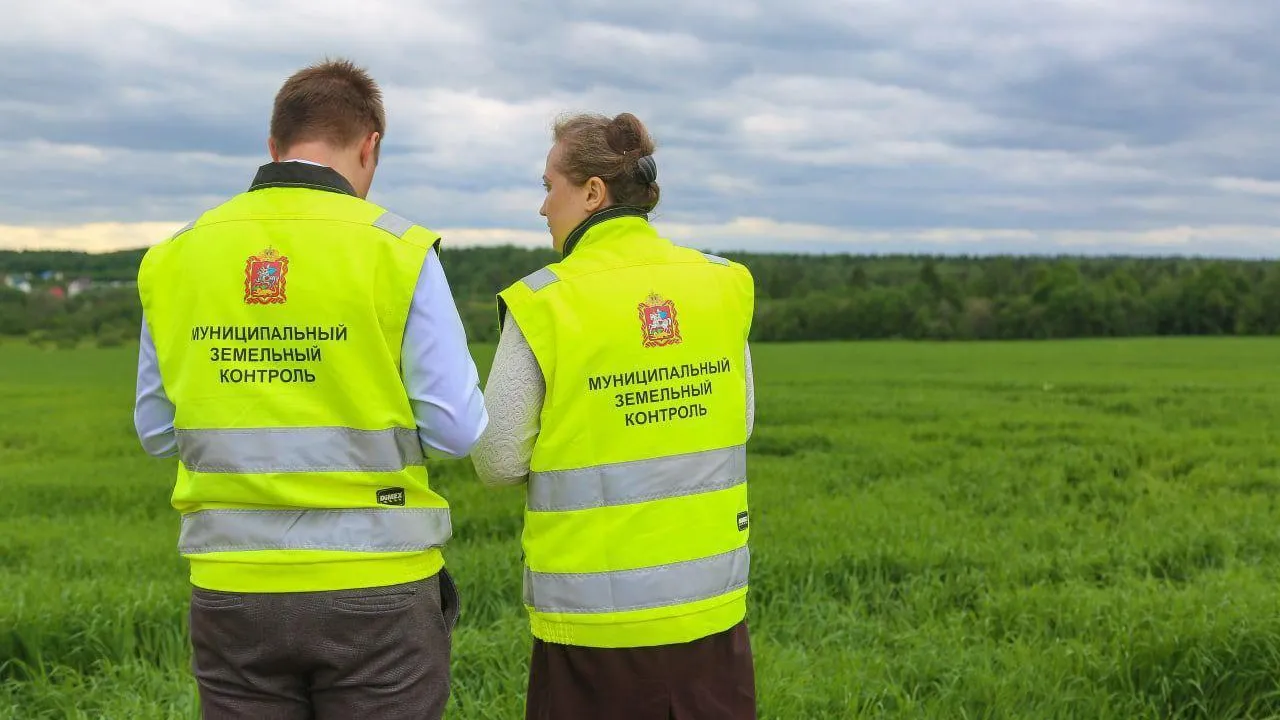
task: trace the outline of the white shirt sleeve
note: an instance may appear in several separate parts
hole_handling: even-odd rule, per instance
[[[135,429],[142,446],[147,453],[155,457],[172,457],[178,454],[175,426],[175,407],[168,397],[162,383],[155,346],[144,314],[141,325],[134,416]]]
[[[430,450],[443,457],[455,459],[466,456],[485,428],[488,419],[477,370],[468,348],[466,334],[440,261],[433,249],[428,252],[414,294],[402,344],[402,377],[413,412],[424,452]]]
[[[745,354],[745,361],[746,395],[747,393],[746,406],[747,437],[748,439],[753,435],[755,416],[755,405],[754,374],[749,343],[747,344]]]

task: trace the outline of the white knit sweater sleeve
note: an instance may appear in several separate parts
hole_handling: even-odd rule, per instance
[[[489,419],[488,426],[471,452],[472,462],[481,481],[490,486],[517,485],[527,480],[534,446],[540,429],[540,417],[545,394],[545,382],[536,358],[513,317],[507,314],[484,392],[485,403]],[[746,394],[746,421],[748,438],[753,433],[755,409],[754,376],[749,346],[745,354]]]
[[[515,485],[526,481],[535,442],[540,429],[540,416],[545,394],[545,383],[536,358],[513,317],[507,313],[484,393],[489,424],[470,454],[478,476],[488,486]]]

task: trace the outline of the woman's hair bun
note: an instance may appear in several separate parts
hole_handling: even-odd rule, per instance
[[[635,158],[652,155],[654,151],[654,144],[646,129],[639,119],[633,114],[624,112],[614,117],[606,129],[606,139],[610,149],[619,154]]]

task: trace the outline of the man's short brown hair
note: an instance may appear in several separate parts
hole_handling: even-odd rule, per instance
[[[298,71],[283,84],[275,98],[270,127],[270,133],[280,151],[284,152],[299,142],[324,141],[336,147],[348,147],[371,132],[385,133],[385,115],[380,88],[365,70],[346,60],[326,60]]]

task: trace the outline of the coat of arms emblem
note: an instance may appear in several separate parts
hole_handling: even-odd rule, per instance
[[[286,276],[288,268],[288,258],[272,248],[268,248],[259,255],[250,256],[246,263],[245,293],[244,300],[246,304],[280,304],[286,302]]]
[[[679,344],[681,339],[674,302],[651,292],[647,299],[639,304],[638,309],[644,337],[643,342],[644,347],[657,347]]]

